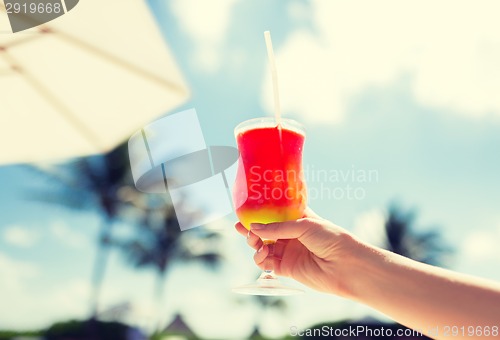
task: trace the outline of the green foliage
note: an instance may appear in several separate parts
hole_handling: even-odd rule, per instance
[[[149,336],[148,340],[162,340],[167,339],[170,337],[179,338],[189,340],[200,340],[200,338],[195,336],[196,335],[188,334],[188,335],[177,332],[158,332]]]
[[[126,340],[130,327],[124,324],[116,322],[105,322],[93,320],[84,321],[74,320],[56,323],[47,329],[44,335],[46,340],[65,340],[69,339],[74,340],[94,340],[103,339]]]
[[[124,324],[116,322],[105,322],[93,320],[68,320],[70,321],[57,322],[45,330],[35,331],[0,331],[0,340],[9,340],[18,337],[39,337],[45,340],[106,340],[110,339],[117,340],[127,340],[127,335],[132,329],[128,326]]]
[[[385,228],[387,239],[386,249],[393,252],[420,262],[438,266],[448,266],[453,251],[446,243],[437,227],[427,228],[423,229],[416,226],[416,213],[412,210],[405,211],[396,205],[392,205],[389,209],[389,213],[385,224]]]
[[[16,337],[38,337],[42,336],[42,331],[16,331],[4,330],[0,330],[0,340],[9,340]]]
[[[135,268],[142,269],[148,268],[154,270],[157,274],[157,285],[155,293],[159,301],[163,293],[163,282],[168,270],[173,263],[192,262],[200,263],[213,269],[217,268],[221,261],[220,246],[220,234],[200,228],[182,232],[173,207],[167,199],[154,210],[143,210],[140,214],[139,222],[134,224],[134,232],[132,236],[122,239],[115,239],[114,244],[121,252],[128,264]],[[148,195],[147,199],[154,199],[154,195]]]

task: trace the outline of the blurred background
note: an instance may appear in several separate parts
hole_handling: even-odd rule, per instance
[[[166,106],[161,115],[195,107],[208,145],[234,145],[233,128],[243,120],[272,114],[272,91],[263,31],[271,30],[276,58],[284,116],[304,123],[307,133],[303,164],[309,189],[309,205],[320,215],[349,230],[369,242],[421,261],[500,281],[500,179],[500,22],[495,18],[500,9],[498,2],[420,1],[412,4],[385,0],[375,2],[244,0],[147,0],[147,6],[190,91],[190,98],[175,107]],[[252,251],[234,229],[235,215],[181,233],[168,197],[136,192],[132,181],[126,144],[118,144],[108,152],[92,156],[31,163],[19,162],[0,166],[0,339],[24,335],[51,339],[186,338],[216,339],[281,338],[291,335],[291,329],[305,329],[324,324],[344,327],[350,324],[393,325],[390,320],[363,305],[308,290],[303,295],[277,299],[234,295],[230,288],[254,280],[260,271],[253,264]],[[0,153],[15,152],[16,146],[3,144]],[[148,36],[129,38],[132,46],[137,38],[147,44]],[[126,15],[116,8],[116,16]]]

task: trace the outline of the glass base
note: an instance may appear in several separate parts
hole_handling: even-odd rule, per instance
[[[300,289],[287,286],[282,284],[273,272],[263,272],[255,283],[245,285],[233,288],[231,292],[242,294],[252,295],[275,296],[280,296],[295,295],[304,293],[304,291]]]

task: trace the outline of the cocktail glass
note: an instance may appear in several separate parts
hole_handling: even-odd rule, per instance
[[[237,176],[233,190],[233,197],[237,215],[241,223],[249,230],[251,223],[262,223],[281,222],[295,220],[302,217],[306,206],[307,196],[302,165],[302,154],[305,136],[305,131],[299,123],[290,119],[281,119],[279,126],[273,117],[251,119],[241,123],[235,129],[235,136],[240,154]],[[274,274],[274,247],[276,240],[263,240],[269,247],[269,254],[264,264],[265,270],[254,283],[232,289],[236,293],[259,295],[289,295],[302,293],[302,290],[283,285]]]

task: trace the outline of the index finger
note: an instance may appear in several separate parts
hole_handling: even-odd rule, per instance
[[[249,230],[244,227],[241,223],[242,222],[237,222],[235,225],[236,230],[243,236],[247,238]]]

